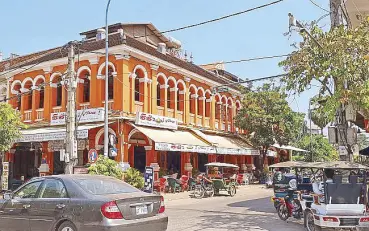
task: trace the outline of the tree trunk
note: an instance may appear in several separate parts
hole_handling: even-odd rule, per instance
[[[330,0],[330,8],[331,14],[330,12],[331,23],[331,27],[337,27],[343,24],[342,9],[341,11],[342,0]]]

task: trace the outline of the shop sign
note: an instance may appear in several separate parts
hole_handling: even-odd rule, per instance
[[[216,148],[216,152],[217,154],[234,155],[259,155],[259,151],[258,150],[250,149],[241,149],[223,148],[218,147]]]
[[[167,117],[156,115],[140,112],[138,112],[136,116],[136,119],[135,124],[139,125],[155,127],[176,130],[178,129],[178,123],[177,119]]]
[[[153,193],[154,179],[154,169],[151,167],[147,167],[145,168],[144,179],[144,192],[151,193]]]
[[[277,157],[277,152],[272,150],[267,150],[266,156],[267,155],[269,157]]]
[[[89,149],[88,155],[88,159],[89,163],[93,163],[92,164],[96,162],[98,158],[98,154],[96,150],[95,149],[91,149],[90,151]]]
[[[104,121],[104,108],[95,108],[91,109],[77,110],[77,120],[79,123],[96,122]],[[66,116],[66,112],[59,112],[57,113],[51,113],[51,119],[50,124],[53,125],[63,125],[65,124]]]
[[[2,190],[8,190],[9,188],[9,162],[3,162],[2,177],[1,176],[2,181],[1,179],[2,185]]]
[[[15,140],[15,142],[37,142],[50,141],[61,140],[65,140],[66,136],[66,131],[62,131],[60,132],[47,133],[29,134],[23,134],[21,138]],[[88,130],[78,130],[77,133],[77,139],[84,139],[88,138]]]
[[[187,145],[179,144],[161,143],[155,143],[155,150],[160,151],[173,151],[186,152],[205,153],[214,154],[217,152],[216,151],[215,147],[209,146],[205,146]]]
[[[73,168],[73,174],[88,174],[88,169],[82,166],[77,166]]]

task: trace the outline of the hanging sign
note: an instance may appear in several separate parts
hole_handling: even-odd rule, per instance
[[[8,190],[9,188],[9,162],[3,162],[2,177],[1,176],[2,181],[1,179],[2,185],[2,190]]]
[[[21,142],[37,142],[50,141],[61,140],[65,140],[66,136],[66,131],[61,131],[59,132],[53,132],[49,133],[45,132],[46,133],[27,134],[22,134],[21,138],[15,140],[16,143]],[[77,133],[77,139],[84,139],[88,138],[88,130],[78,130]]]
[[[96,162],[98,158],[98,154],[96,150],[95,149],[91,149],[90,151],[89,149],[88,155],[88,159],[89,163],[93,163],[92,164]]]
[[[173,151],[188,152],[207,153],[215,154],[216,152],[216,151],[215,147],[209,146],[200,146],[190,145],[180,144],[160,143],[155,143],[155,150],[160,151]]]
[[[93,122],[97,122],[104,121],[104,108],[92,108],[94,109],[90,109],[78,110],[77,112],[76,121],[80,123]],[[66,116],[66,112],[59,112],[57,113],[51,113],[51,119],[50,124],[53,125],[63,125],[65,124]]]
[[[178,128],[178,123],[177,119],[167,117],[156,115],[140,112],[138,112],[136,116],[136,119],[135,124],[139,125],[155,127],[162,128],[177,130]]]
[[[151,167],[147,167],[145,168],[144,179],[144,192],[151,193],[153,193],[154,179],[154,169]]]

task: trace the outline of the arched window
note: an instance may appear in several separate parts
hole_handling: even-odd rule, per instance
[[[190,92],[189,96],[190,108],[190,113],[192,114],[196,114],[197,110],[195,102],[196,99],[197,101],[197,88],[195,86],[191,86],[189,90]]]
[[[168,91],[170,90],[165,88],[167,84],[167,80],[165,75],[163,74],[159,74],[157,79],[158,83],[157,88],[157,96],[158,100],[157,101],[157,106],[159,106],[164,107],[165,103],[165,93],[166,89]]]
[[[180,108],[181,102],[181,97],[178,91],[177,94],[177,106],[176,104],[177,110],[181,111],[181,106]]]
[[[61,82],[60,81],[57,83],[56,94],[56,106],[61,106],[62,102],[62,96],[63,86]]]
[[[160,88],[160,83],[157,83],[157,90],[156,88],[157,94],[157,101],[156,99],[157,103],[157,106],[160,106],[161,99]]]
[[[84,77],[83,88],[83,102],[90,102],[90,81],[87,76],[85,79]]]
[[[38,107],[40,108],[44,108],[44,101],[45,87],[43,86],[41,86],[39,90],[39,103]]]
[[[211,113],[211,95],[210,91],[206,91],[205,96],[205,117],[210,117]]]
[[[198,90],[197,94],[198,96],[198,100],[197,98],[198,105],[197,105],[198,107],[197,114],[201,116],[203,116],[204,108],[204,100],[205,102],[204,92],[203,88],[200,87]]]
[[[214,96],[215,98],[215,118],[219,120],[221,117],[221,98],[219,94],[218,94]]]
[[[108,99],[110,100],[114,99],[114,81],[113,70],[109,67],[108,85]]]
[[[135,90],[134,88],[135,92],[135,101],[140,101],[140,84],[139,79],[137,76],[135,79]]]
[[[35,97],[35,101],[37,101],[33,103],[35,103],[37,108],[39,109],[44,108],[44,99],[45,89],[44,84],[45,86],[45,80],[43,76],[39,76],[35,78],[35,85],[36,89],[34,91]]]
[[[171,99],[171,93],[170,89],[171,88],[167,89],[167,107],[170,108],[171,108],[171,101],[175,99]]]
[[[182,81],[177,81],[177,110],[180,111],[184,112],[184,108],[185,102],[187,99],[185,99],[185,83]]]

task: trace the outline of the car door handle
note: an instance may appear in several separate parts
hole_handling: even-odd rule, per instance
[[[57,204],[56,207],[57,209],[61,209],[65,208],[65,204]]]
[[[32,206],[28,204],[24,204],[23,207],[25,209],[27,209],[31,207]]]

